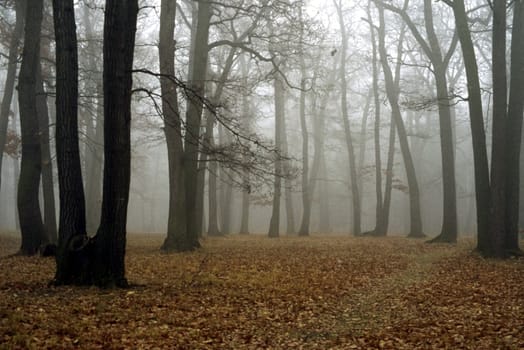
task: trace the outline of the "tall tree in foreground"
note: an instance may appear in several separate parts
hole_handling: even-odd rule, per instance
[[[17,199],[22,238],[22,243],[19,254],[28,255],[36,254],[40,246],[47,242],[39,201],[39,188],[41,172],[41,154],[36,95],[36,80],[39,67],[40,51],[40,40],[42,20],[43,0],[28,0],[26,14],[23,56],[19,76],[19,97],[22,146],[22,157]]]
[[[73,0],[53,0],[53,7],[56,47],[56,145],[60,203],[58,250],[56,260],[57,266],[55,278],[56,283],[63,284],[80,283],[83,277],[72,263],[68,254],[69,244],[74,236],[78,236],[81,241],[86,239],[86,229],[85,204],[81,168],[78,134],[78,62],[76,29]]]
[[[104,89],[104,163],[103,194],[101,222],[95,239],[94,284],[123,287],[127,286],[125,274],[126,222],[130,180],[130,162],[131,158],[130,145],[132,74],[138,6],[138,0],[106,0],[104,27],[104,45],[103,49],[104,67],[103,77]]]

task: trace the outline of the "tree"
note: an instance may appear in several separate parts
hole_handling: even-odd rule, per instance
[[[406,0],[403,10],[387,4],[380,3],[386,8],[400,15],[411,31],[417,41],[432,64],[432,72],[435,78],[439,116],[443,192],[443,220],[441,233],[431,241],[433,242],[456,242],[457,236],[457,219],[456,200],[455,167],[450,106],[450,101],[446,74],[446,70],[457,43],[456,36],[453,37],[449,49],[445,55],[442,54],[441,45],[435,31],[433,20],[434,15],[431,0],[424,0],[424,20],[427,38],[428,39],[424,39],[406,10],[408,5]]]
[[[10,109],[13,97],[18,61],[18,53],[21,39],[24,32],[24,21],[26,13],[26,0],[15,1],[15,8],[16,20],[9,45],[8,62],[8,68],[5,83],[4,92],[0,108],[0,186],[1,184],[1,173],[3,157],[6,141],[9,116]]]
[[[103,49],[104,65],[103,81],[104,85],[104,161],[103,194],[101,220],[95,239],[94,249],[96,258],[93,262],[94,266],[94,278],[95,284],[122,287],[128,286],[125,276],[125,260],[127,207],[129,196],[130,172],[130,142],[132,75],[138,5],[138,0],[107,0],[106,5],[104,23],[104,45]]]
[[[165,76],[161,77],[162,101],[162,110],[164,117],[164,131],[167,145],[169,174],[169,208],[168,215],[167,236],[161,248],[168,251],[185,245],[183,241],[187,230],[187,225],[185,209],[185,191],[183,171],[183,142],[181,128],[181,123],[178,105],[176,86],[175,82],[169,77],[174,77],[175,45],[174,37],[176,10],[176,1],[165,0],[161,1],[161,10],[159,42],[160,73]]]
[[[353,210],[353,235],[357,236],[361,234],[361,207],[356,165],[355,155],[349,120],[347,94],[346,63],[346,58],[348,41],[342,7],[341,1],[339,0],[338,3],[334,0],[337,11],[341,34],[342,46],[340,54],[341,60],[340,68],[341,90],[341,107],[348,157],[348,161],[350,173],[351,187]]]
[[[132,71],[138,4],[138,0],[107,0],[105,9],[103,58],[104,64],[103,82],[104,86],[104,165],[102,210],[100,225],[95,236],[89,239],[85,233],[85,211],[79,160],[75,160],[79,154],[78,142],[73,134],[78,133],[75,129],[77,101],[75,88],[78,78],[74,73],[77,66],[75,38],[74,6],[72,1],[64,2],[56,0],[54,4],[57,39],[57,62],[68,57],[71,61],[62,65],[64,69],[56,73],[63,83],[57,86],[57,117],[64,117],[57,127],[57,144],[64,142],[57,149],[57,155],[66,150],[71,152],[65,156],[60,154],[59,176],[61,207],[61,217],[59,231],[59,251],[57,257],[57,272],[54,284],[74,284],[124,287],[128,285],[125,275],[126,224],[130,174],[130,136],[131,114]],[[72,176],[61,168],[67,164],[72,165],[68,170],[73,172]],[[66,212],[72,217],[62,217],[62,211],[66,216]],[[62,210],[67,203],[72,207]],[[72,89],[68,95],[67,88]]]
[[[183,250],[191,250],[200,246],[198,240],[199,234],[198,229],[200,226],[199,222],[202,218],[198,216],[196,210],[198,187],[198,161],[200,133],[203,105],[202,97],[205,96],[205,82],[207,74],[208,50],[209,29],[211,16],[211,3],[207,0],[198,1],[198,9],[197,24],[194,41],[192,39],[193,51],[192,67],[189,73],[190,78],[189,87],[193,94],[189,101],[186,114],[186,131],[184,139],[184,173],[186,193],[186,203],[187,231],[184,238],[181,241],[181,245],[176,249]]]
[[[85,276],[83,271],[78,272],[78,267],[72,264],[69,251],[73,237],[82,241],[87,239],[86,232],[85,204],[82,177],[78,136],[78,60],[76,30],[73,0],[53,0],[53,12],[55,32],[56,52],[56,144],[60,202],[58,249],[56,260],[57,264],[55,279],[56,284],[82,283]]]
[[[416,238],[425,237],[422,227],[419,188],[413,161],[410,150],[406,132],[399,105],[399,91],[395,84],[392,73],[387,60],[387,52],[385,46],[385,24],[382,4],[376,3],[379,14],[380,25],[379,30],[379,52],[385,80],[386,88],[386,92],[392,111],[399,140],[401,150],[404,162],[409,189],[410,209],[410,230],[408,237]]]
[[[41,155],[36,96],[37,87],[36,82],[39,67],[40,49],[40,40],[43,6],[43,0],[28,0],[27,5],[25,24],[24,45],[22,62],[19,75],[19,95],[22,148],[22,157],[17,199],[22,237],[22,243],[19,254],[30,255],[36,254],[41,245],[47,243],[47,237],[42,219],[38,195],[41,172]]]

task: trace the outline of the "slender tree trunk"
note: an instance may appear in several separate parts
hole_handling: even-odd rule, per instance
[[[50,145],[49,124],[49,114],[47,102],[47,95],[44,89],[41,68],[41,64],[38,69],[36,83],[37,97],[37,107],[40,136],[40,142],[42,161],[42,184],[44,203],[44,224],[48,240],[52,243],[57,243],[57,233],[56,212],[54,190],[53,172]]]
[[[488,162],[481,96],[477,62],[474,48],[468,23],[468,19],[463,0],[454,0],[452,4],[457,31],[461,45],[467,79],[468,99],[473,150],[477,219],[478,241],[477,249],[484,254],[489,255],[491,248],[489,240],[490,214],[490,190]]]
[[[280,232],[280,206],[281,188],[282,166],[282,162],[279,154],[275,154],[274,187],[273,198],[272,213],[270,221],[268,236],[271,237],[278,237]],[[284,91],[283,82],[277,77],[275,77],[273,82],[274,88],[275,112],[275,147],[277,151],[282,151],[282,125],[284,109],[284,103],[283,99]]]
[[[9,115],[12,102],[15,84],[18,59],[18,54],[20,42],[24,33],[24,24],[26,12],[26,0],[15,1],[16,20],[9,47],[8,60],[8,64],[6,77],[4,91],[0,108],[0,188],[1,186],[1,174],[4,150],[5,148]]]
[[[301,224],[298,232],[299,236],[308,236],[311,216],[311,199],[309,173],[309,138],[306,119],[306,67],[304,57],[304,52],[302,52],[299,57],[300,63],[301,80],[300,87],[300,97],[299,114],[302,139],[302,175],[301,179],[302,195],[302,202],[303,212]],[[303,19],[302,6],[299,7],[300,25],[300,34],[299,38],[301,47],[303,40],[304,32],[304,24]]]
[[[493,46],[492,51],[493,105],[493,126],[492,133],[491,176],[490,235],[490,246],[492,250],[489,255],[500,257],[504,256],[504,244],[506,224],[506,169],[504,163],[506,160],[506,130],[507,116],[506,112],[507,100],[506,49],[506,0],[495,0],[493,3],[493,27],[492,38]]]
[[[383,204],[382,181],[382,166],[380,141],[381,107],[378,83],[380,68],[377,56],[377,44],[375,34],[375,30],[371,18],[371,13],[370,4],[368,1],[367,16],[370,28],[373,55],[372,60],[373,93],[374,111],[374,143],[375,165],[375,192],[376,196],[375,217],[375,229],[369,233],[381,236],[387,234],[387,228],[379,230],[379,226],[383,226]],[[394,134],[394,125],[392,120],[393,136]]]
[[[19,254],[28,255],[36,254],[43,243],[47,243],[44,225],[42,219],[39,201],[39,189],[41,170],[41,153],[37,111],[36,92],[36,81],[40,55],[40,39],[43,4],[43,0],[29,0],[27,8],[23,55],[18,84],[22,145],[22,158],[17,198],[22,238],[22,243]]]
[[[386,84],[386,92],[392,110],[399,139],[400,146],[403,157],[409,189],[410,211],[410,230],[408,237],[416,238],[425,237],[422,226],[419,189],[412,157],[410,151],[406,132],[398,102],[398,90],[395,86],[392,73],[387,60],[387,52],[385,46],[385,28],[383,10],[382,5],[377,5],[379,12],[380,23],[379,36],[379,51]]]
[[[282,166],[284,177],[284,197],[286,213],[286,234],[294,234],[295,232],[294,205],[293,207],[292,188],[293,186],[291,177],[289,176],[290,170],[290,161],[291,160],[287,159],[282,162]],[[282,153],[287,157],[289,157],[288,146],[288,141],[287,128],[286,117],[285,100],[286,98],[285,91],[282,91],[284,94],[282,98],[284,107],[282,111],[281,130]]]
[[[355,156],[350,126],[348,109],[347,92],[346,69],[347,37],[344,19],[340,3],[336,4],[341,33],[342,47],[340,55],[341,59],[340,71],[341,87],[341,108],[348,156],[348,160],[350,175],[353,212],[353,235],[358,236],[361,234],[361,209]]]
[[[201,246],[198,240],[199,234],[198,229],[200,226],[197,222],[203,218],[198,216],[196,210],[197,198],[198,155],[200,136],[200,130],[203,106],[201,98],[205,92],[205,81],[207,72],[209,25],[211,16],[211,5],[208,0],[198,1],[198,8],[197,25],[194,43],[194,59],[192,63],[192,69],[189,74],[191,79],[189,85],[195,96],[190,99],[186,114],[186,130],[184,142],[184,171],[186,195],[187,236],[186,241],[180,250],[190,250]]]
[[[242,202],[241,207],[242,207],[240,228],[239,233],[242,234],[249,234],[250,197],[250,181],[249,170],[245,169],[242,175]],[[249,134],[251,128],[250,115],[251,114],[249,100],[246,91],[242,97],[242,109],[243,113],[242,118],[242,123],[245,133]],[[240,55],[240,60],[242,75],[242,82],[244,87],[247,88],[248,84],[248,78],[249,70],[244,55]],[[245,161],[247,161],[247,156],[246,154]]]

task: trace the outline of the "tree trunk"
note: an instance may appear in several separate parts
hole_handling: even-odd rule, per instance
[[[392,111],[399,139],[400,146],[404,162],[409,189],[410,211],[410,231],[407,237],[416,238],[425,237],[422,229],[422,225],[419,189],[412,157],[410,151],[405,128],[398,102],[399,91],[395,86],[392,73],[387,60],[387,52],[385,46],[385,33],[383,9],[380,5],[376,5],[379,11],[380,24],[379,35],[379,51],[386,84],[386,92]]]
[[[106,5],[104,25],[104,72],[103,77],[104,91],[104,171],[101,222],[95,238],[94,250],[96,259],[94,263],[94,282],[98,285],[125,287],[127,283],[125,275],[126,221],[130,179],[130,157],[131,96],[133,59],[138,5],[138,0],[107,0]]]
[[[80,240],[86,240],[85,202],[82,177],[78,133],[78,63],[76,30],[73,1],[54,0],[53,7],[56,47],[57,85],[56,90],[56,145],[60,200],[59,232],[57,261],[57,268],[55,278],[55,284],[90,284],[89,272],[76,266],[74,258],[70,253],[71,248],[70,243],[75,236]]]
[[[211,15],[211,5],[208,0],[198,1],[198,8],[197,25],[194,43],[192,69],[189,74],[190,78],[189,87],[195,95],[190,98],[186,114],[186,130],[184,142],[184,173],[186,193],[186,203],[187,233],[185,241],[178,249],[181,250],[190,250],[200,246],[198,239],[199,235],[198,228],[201,227],[198,222],[203,219],[196,214],[196,204],[198,192],[197,188],[198,166],[198,154],[200,138],[200,130],[203,106],[201,98],[205,93],[205,81],[207,74],[208,47],[209,27]]]
[[[481,96],[477,62],[474,48],[468,24],[468,19],[463,0],[454,0],[452,4],[457,31],[461,45],[467,79],[469,114],[473,148],[475,185],[477,218],[478,242],[477,249],[484,254],[488,254],[491,249],[489,240],[490,196],[490,191],[488,162]]]
[[[49,242],[53,243],[57,243],[57,233],[56,212],[54,190],[53,171],[50,145],[49,124],[49,115],[47,101],[47,95],[44,89],[43,79],[42,81],[41,63],[38,69],[36,83],[37,97],[37,107],[40,136],[40,142],[42,162],[42,183],[44,203],[44,225]]]
[[[347,43],[347,37],[344,19],[340,3],[337,6],[337,11],[341,33],[342,47],[340,55],[341,59],[340,71],[341,87],[341,103],[342,119],[344,127],[345,139],[347,148],[349,169],[350,173],[350,184],[352,197],[353,215],[353,235],[358,236],[361,234],[361,209],[355,156],[349,118],[347,96],[346,65]]]
[[[275,154],[274,187],[272,209],[272,213],[270,221],[268,236],[271,237],[279,237],[280,229],[280,206],[281,188],[282,166],[282,162],[279,154]],[[274,88],[275,114],[275,147],[277,151],[282,151],[282,125],[284,109],[284,99],[283,101],[284,89],[283,82],[277,77],[275,77],[273,83]]]
[[[10,111],[14,90],[16,77],[18,58],[19,47],[22,36],[24,33],[24,23],[26,12],[26,0],[15,1],[16,20],[9,47],[8,60],[8,64],[6,77],[3,97],[0,107],[0,188],[1,186],[1,176],[3,157],[6,141],[8,124]]]
[[[249,234],[249,225],[250,203],[250,181],[249,170],[245,169],[242,175],[242,185],[243,189],[242,194],[242,203],[241,220],[239,234]],[[242,99],[242,123],[245,133],[249,134],[251,127],[250,107],[247,92],[244,92]],[[245,60],[245,56],[241,54],[240,60],[242,75],[242,82],[244,87],[247,88],[248,84],[248,80],[249,68]],[[245,161],[247,161],[247,156],[246,154]]]
[[[307,127],[305,106],[306,108],[306,67],[304,57],[304,52],[301,52],[299,59],[300,63],[301,80],[300,85],[300,94],[299,115],[302,139],[302,172],[301,176],[302,200],[303,213],[301,223],[298,234],[300,236],[308,236],[311,216],[311,199],[309,174],[309,137]],[[300,25],[300,40],[301,50],[305,50],[302,46],[304,32],[304,28],[302,6],[299,7]]]
[[[506,255],[522,254],[519,245],[519,234],[518,225],[519,205],[520,171],[519,166],[524,100],[524,44],[522,40],[522,36],[524,31],[524,6],[521,1],[515,1],[514,7],[512,31],[511,54],[511,62],[510,91],[507,115],[506,134],[506,158],[505,165],[506,169],[505,173],[506,177],[506,195],[505,242],[504,246]]]
[[[39,189],[41,170],[41,153],[36,100],[36,81],[40,55],[40,40],[43,0],[29,0],[27,5],[23,56],[20,70],[18,87],[19,95],[22,148],[22,156],[20,176],[18,186],[18,198],[17,198],[22,238],[22,243],[19,254],[28,255],[33,255],[37,253],[39,248],[43,243],[47,243],[44,225],[42,220],[39,199]]]
[[[490,221],[490,252],[486,255],[491,255],[495,257],[502,257],[505,255],[504,250],[504,244],[506,224],[506,173],[505,163],[506,159],[506,147],[507,97],[506,54],[506,0],[495,0],[493,3],[493,25],[492,40],[493,44],[492,53],[493,105],[493,117],[492,144],[490,180],[491,186]]]
[[[282,161],[282,167],[284,178],[284,199],[286,214],[286,234],[294,234],[295,232],[294,205],[293,207],[292,188],[293,186],[291,178],[289,175],[290,171],[290,159],[286,159]],[[283,95],[282,98],[281,127],[281,148],[283,155],[289,158],[288,145],[287,125],[286,120],[286,109],[285,105],[286,95],[286,91],[282,90]]]
[[[177,250],[184,245],[187,233],[187,225],[185,209],[185,191],[183,171],[183,145],[181,123],[179,112],[176,85],[171,77],[175,77],[175,43],[174,38],[176,11],[176,1],[168,0],[162,0],[161,5],[159,41],[159,54],[161,78],[162,108],[164,119],[164,131],[166,139],[168,160],[169,182],[169,205],[167,231],[167,235],[161,249],[165,251]]]

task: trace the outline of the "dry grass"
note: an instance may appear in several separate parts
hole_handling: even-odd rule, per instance
[[[524,260],[494,261],[484,260],[472,253],[472,242],[465,241],[456,246],[426,244],[422,241],[399,238],[372,239],[335,236],[269,239],[261,236],[231,237],[203,240],[203,249],[190,253],[164,255],[158,249],[163,237],[156,235],[130,235],[127,256],[127,273],[129,280],[138,286],[128,290],[100,290],[96,288],[54,287],[48,286],[54,272],[54,260],[35,257],[5,257],[18,249],[17,237],[2,235],[0,239],[0,349],[24,348],[45,349],[69,348],[96,349],[158,348],[175,349],[280,349],[421,348],[524,349]]]

